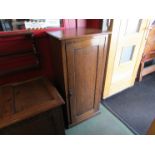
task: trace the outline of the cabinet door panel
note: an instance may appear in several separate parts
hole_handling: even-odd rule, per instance
[[[69,90],[69,96],[71,111],[71,119],[72,123],[78,122],[83,120],[98,111],[101,94],[102,83],[104,66],[104,59],[105,55],[104,50],[105,37],[96,37],[98,38],[86,40],[69,43],[66,47],[68,68]]]
[[[75,99],[76,105],[76,114],[79,115],[80,115],[94,108],[94,102],[95,96],[94,96],[96,81],[97,66],[98,56],[98,46],[93,46],[95,47],[89,47],[75,50],[74,58],[75,76],[74,78],[75,82],[75,87],[76,95]]]

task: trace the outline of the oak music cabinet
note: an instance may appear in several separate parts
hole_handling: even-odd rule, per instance
[[[69,29],[61,31],[47,32],[50,38],[51,50],[51,54],[55,76],[55,80],[56,86],[60,93],[62,95],[66,102],[65,110],[63,110],[67,113],[63,115],[66,117],[67,127],[70,127],[97,114],[99,112],[99,108],[101,97],[103,85],[104,72],[107,53],[108,38],[109,32],[102,32],[101,30],[93,29],[86,29],[82,28],[80,29]]]

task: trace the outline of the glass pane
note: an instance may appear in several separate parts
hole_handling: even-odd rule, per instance
[[[128,20],[128,22],[125,33],[126,34],[134,33],[139,32],[140,27],[141,25],[141,21],[143,20],[139,19],[141,20]]]
[[[121,58],[120,59],[120,63],[123,63],[131,60],[132,58],[132,57],[134,50],[135,46],[127,46],[129,47],[124,47],[122,50]]]

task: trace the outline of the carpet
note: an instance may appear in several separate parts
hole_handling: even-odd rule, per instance
[[[131,130],[136,134],[142,134],[142,135],[146,134],[148,129],[155,118],[155,73],[153,73],[143,78],[142,82],[137,83],[132,87],[103,101],[102,102],[103,105],[108,109],[118,118]]]
[[[68,129],[66,129],[66,134],[69,135],[133,135],[133,133],[116,117],[106,108],[102,105],[100,105],[100,113],[93,117],[74,126]]]

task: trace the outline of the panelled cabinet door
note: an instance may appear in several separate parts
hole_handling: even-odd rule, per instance
[[[79,39],[66,43],[66,47],[67,63],[68,72],[69,90],[68,95],[70,103],[71,115],[71,122],[74,123],[79,122],[87,118],[96,113],[99,109],[99,104],[101,97],[102,83],[103,77],[104,65],[106,54],[105,48],[107,39],[106,36],[98,36],[98,37],[90,39],[78,40]]]

